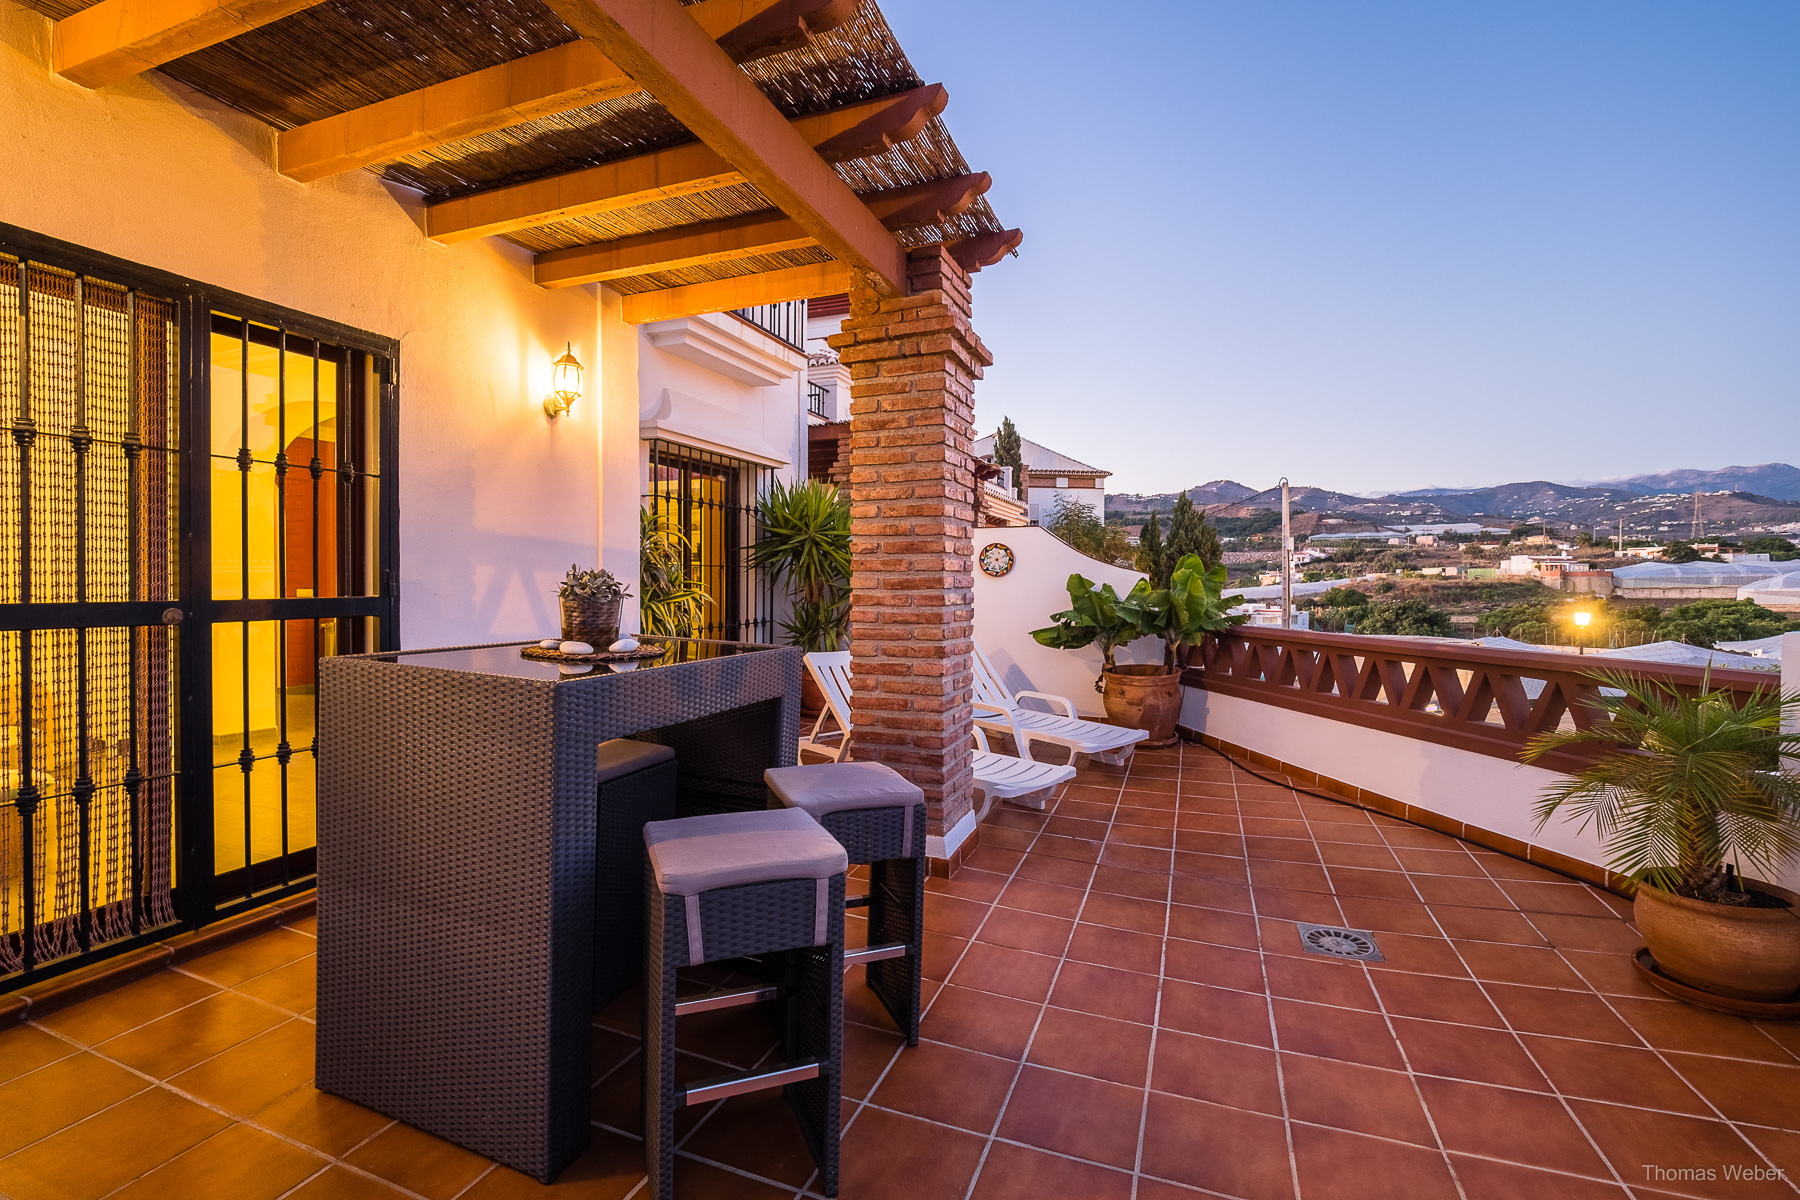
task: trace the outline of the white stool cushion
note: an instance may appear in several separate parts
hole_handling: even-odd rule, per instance
[[[787,807],[804,811],[816,818],[838,811],[924,804],[924,792],[886,765],[869,762],[844,762],[766,769],[764,775],[766,784]]]
[[[659,889],[666,895],[694,896],[718,888],[796,878],[823,880],[847,870],[848,861],[844,848],[804,811],[791,808],[699,816],[645,824],[644,832],[649,858]]]

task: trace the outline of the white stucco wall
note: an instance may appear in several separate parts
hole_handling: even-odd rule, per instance
[[[1532,809],[1545,788],[1562,776],[1557,772],[1249,700],[1184,687],[1181,725],[1367,790],[1599,866],[1607,865],[1608,857],[1593,829],[1582,830],[1576,822],[1557,818],[1538,831]],[[1800,886],[1800,864],[1794,864],[1778,882],[1789,888]]]
[[[49,23],[44,17],[0,0],[0,150],[9,180],[0,190],[0,221],[400,341],[400,485],[402,637],[408,647],[536,635],[556,627],[554,584],[571,562],[593,563],[600,554],[599,406],[593,399],[596,379],[617,377],[601,356],[595,288],[546,291],[531,282],[531,255],[496,238],[443,247],[422,236],[417,196],[358,171],[302,185],[274,171],[275,131],[152,72],[93,92],[49,74]],[[541,410],[553,360],[569,343],[588,369],[588,396],[569,415],[551,422]]]
[[[1109,583],[1124,596],[1142,575],[1094,560],[1067,546],[1040,526],[1013,527],[976,529],[975,548],[977,555],[988,545],[998,543],[1012,548],[1015,565],[1010,574],[996,579],[976,568],[974,580],[975,637],[1011,690],[1035,690],[1069,697],[1082,713],[1104,715],[1103,699],[1093,686],[1101,668],[1101,653],[1094,647],[1074,651],[1045,648],[1030,637],[1030,631],[1050,625],[1051,614],[1069,609],[1067,579],[1077,573],[1099,585]],[[1160,663],[1164,655],[1161,640],[1145,638],[1118,651],[1119,663]]]

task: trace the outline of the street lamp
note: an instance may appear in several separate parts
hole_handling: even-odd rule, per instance
[[[1579,633],[1585,633],[1592,619],[1592,613],[1587,610],[1576,610],[1572,615],[1572,619],[1578,631],[1578,654],[1585,654],[1585,645],[1579,638]]]

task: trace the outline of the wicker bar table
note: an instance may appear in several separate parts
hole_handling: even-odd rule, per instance
[[[763,769],[795,763],[802,659],[799,649],[673,640],[667,658],[623,673],[599,666],[581,675],[519,656],[519,643],[322,659],[319,680],[317,1086],[548,1181],[587,1147],[593,930],[609,913],[595,913],[596,746],[605,739],[634,736],[676,748],[681,814],[764,807]]]

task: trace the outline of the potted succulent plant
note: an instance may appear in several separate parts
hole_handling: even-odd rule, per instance
[[[1149,747],[1172,744],[1180,707],[1180,676],[1177,661],[1178,647],[1196,645],[1207,635],[1245,620],[1226,611],[1241,599],[1222,596],[1226,573],[1222,565],[1208,570],[1198,556],[1187,555],[1176,564],[1168,588],[1153,588],[1148,580],[1141,580],[1121,599],[1110,585],[1098,586],[1078,574],[1068,580],[1072,609],[1053,615],[1054,624],[1031,634],[1042,645],[1070,649],[1099,645],[1104,665],[1095,689],[1101,691],[1109,718],[1116,723],[1145,730],[1151,735],[1142,745]],[[1159,637],[1166,648],[1162,665],[1117,665],[1115,649],[1141,637]]]
[[[1800,733],[1782,732],[1783,717],[1800,699],[1761,690],[1746,700],[1704,683],[1696,694],[1684,695],[1672,686],[1621,672],[1596,673],[1605,690],[1599,702],[1611,718],[1589,728],[1543,734],[1530,740],[1521,755],[1527,763],[1561,749],[1599,750],[1593,761],[1547,789],[1536,808],[1539,828],[1561,812],[1592,825],[1612,852],[1613,869],[1637,882],[1633,917],[1661,974],[1701,991],[1741,1001],[1776,1003],[1793,1000],[1800,985],[1800,896],[1744,872],[1770,876],[1800,853],[1800,776],[1785,767],[1783,757],[1800,751]]]
[[[603,650],[619,638],[619,624],[623,598],[628,594],[627,586],[603,569],[580,569],[573,563],[558,588],[563,640],[584,642],[598,650]]]

